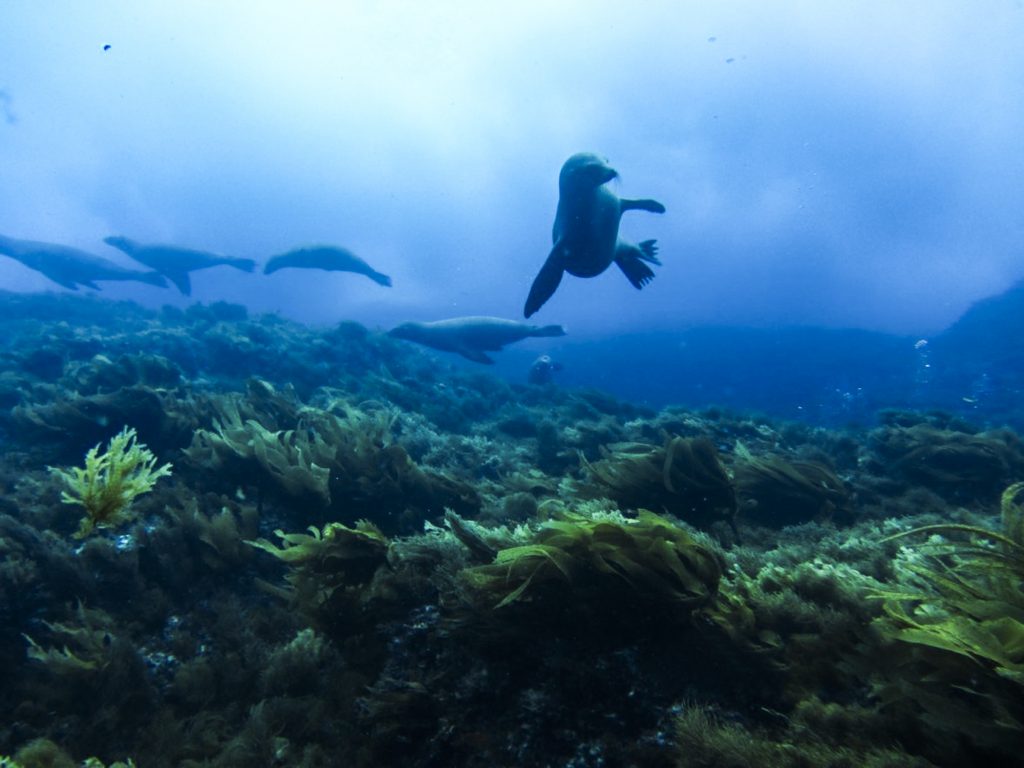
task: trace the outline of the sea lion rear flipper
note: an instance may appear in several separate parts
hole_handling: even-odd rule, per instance
[[[652,239],[643,241],[638,246],[639,252],[635,255],[644,261],[660,266],[663,264],[657,257],[658,247],[657,249],[656,240]]]
[[[634,247],[622,251],[615,257],[615,262],[635,288],[640,289],[654,278],[656,274],[643,262],[648,261],[653,263],[660,264],[653,252],[653,241],[646,241],[639,247]],[[647,250],[642,247],[648,245]]]
[[[390,276],[372,270],[366,274],[370,279],[379,284],[386,287],[391,287],[392,283]]]
[[[631,210],[641,210],[660,214],[665,212],[665,206],[655,200],[647,199],[620,199],[620,210],[623,212]]]
[[[531,329],[530,336],[537,337],[558,337],[566,335],[566,332],[563,326],[559,325],[549,325],[545,326],[533,326]]]
[[[256,260],[249,258],[237,258],[233,257],[228,259],[224,263],[246,272],[254,272],[256,265]]]
[[[456,351],[464,357],[474,362],[486,364],[493,364],[494,360],[481,350],[475,348],[465,347],[459,347]]]
[[[527,319],[536,312],[554,293],[557,289],[563,276],[563,262],[562,255],[563,251],[561,243],[556,243],[533,283],[524,308],[524,315]]]

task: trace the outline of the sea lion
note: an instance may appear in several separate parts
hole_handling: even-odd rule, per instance
[[[523,313],[528,319],[555,293],[564,271],[579,277],[593,277],[602,273],[614,262],[638,290],[654,278],[654,273],[644,262],[660,265],[654,240],[643,241],[637,246],[618,237],[619,224],[622,213],[629,210],[643,210],[662,214],[666,209],[660,202],[647,199],[621,199],[604,185],[619,174],[604,160],[591,152],[572,155],[564,164],[559,174],[559,199],[553,229],[553,248],[533,283]]]
[[[44,242],[16,239],[0,235],[0,253],[14,259],[45,276],[54,282],[68,289],[77,290],[80,285],[100,291],[96,281],[137,281],[166,288],[166,280],[156,272],[143,272],[126,268],[108,260],[72,247]]]
[[[407,322],[391,330],[388,335],[418,343],[442,351],[455,352],[472,361],[489,364],[495,362],[484,352],[501,350],[505,345],[530,337],[552,337],[565,335],[565,329],[559,325],[538,326],[505,319],[489,317],[462,317],[433,322]]]
[[[361,258],[344,248],[329,246],[309,246],[292,250],[270,258],[264,268],[264,274],[268,274],[284,268],[311,268],[332,271],[345,271],[364,275],[381,285],[389,287],[393,284],[390,277],[375,270]]]
[[[189,296],[191,292],[189,272],[220,265],[228,265],[247,272],[254,271],[256,263],[253,259],[233,257],[170,245],[144,245],[123,236],[109,236],[104,239],[105,243],[120,250],[136,261],[151,268],[170,279],[183,295]]]

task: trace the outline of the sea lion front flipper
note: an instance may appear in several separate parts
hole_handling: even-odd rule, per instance
[[[555,244],[555,245],[533,283],[524,308],[524,315],[527,319],[534,314],[556,291],[561,281],[563,274],[563,248],[561,242]]]
[[[47,278],[61,286],[68,289],[77,291],[79,286],[79,281],[69,278],[62,278],[49,273],[38,270]],[[84,281],[80,284],[99,290],[99,289],[95,284],[91,284],[87,281]]]
[[[631,210],[641,210],[660,214],[666,211],[665,206],[659,202],[651,199],[620,199],[620,210],[623,212]]]
[[[494,360],[481,350],[475,348],[465,347],[460,347],[453,351],[456,351],[464,357],[474,362],[486,364],[493,364]]]

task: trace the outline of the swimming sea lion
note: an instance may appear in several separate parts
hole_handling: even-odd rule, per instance
[[[602,158],[592,153],[579,153],[569,158],[562,167],[559,178],[559,199],[553,230],[553,247],[545,263],[533,283],[524,308],[525,317],[530,317],[555,293],[564,271],[579,277],[592,277],[602,273],[614,261],[638,290],[654,278],[654,273],[644,262],[660,265],[654,240],[643,241],[638,245],[626,241],[617,236],[622,213],[629,210],[643,210],[662,214],[666,209],[658,201],[621,199],[604,185],[619,174]]]
[[[104,239],[105,243],[122,251],[135,260],[155,270],[170,279],[184,296],[190,295],[191,289],[189,272],[219,265],[229,265],[247,272],[253,272],[256,263],[253,259],[233,257],[170,245],[145,245],[121,236],[111,236]]]
[[[22,240],[0,235],[0,253],[18,261],[66,288],[77,291],[79,284],[100,291],[96,281],[137,281],[166,288],[166,280],[156,272],[144,272],[128,269],[108,260],[69,246],[36,241]]]
[[[293,267],[298,268],[312,268],[330,271],[346,271],[364,275],[381,285],[390,287],[392,282],[390,277],[375,270],[361,258],[344,248],[329,246],[310,246],[295,249],[271,258],[264,267],[264,273],[269,274],[280,269]]]
[[[418,343],[443,351],[455,352],[475,362],[491,364],[495,361],[484,352],[501,350],[505,345],[530,337],[552,337],[565,335],[565,331],[561,325],[538,326],[505,319],[489,317],[463,317],[433,322],[407,322],[391,330],[388,335]]]

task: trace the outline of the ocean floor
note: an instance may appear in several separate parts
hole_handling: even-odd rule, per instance
[[[22,766],[133,763],[138,766],[951,766],[1024,765],[1024,493],[1024,445],[1013,430],[988,429],[941,411],[884,410],[865,427],[827,428],[726,409],[642,408],[596,391],[514,384],[349,322],[317,330],[224,304],[158,312],[94,298],[2,294],[0,298],[0,484],[0,754]]]

